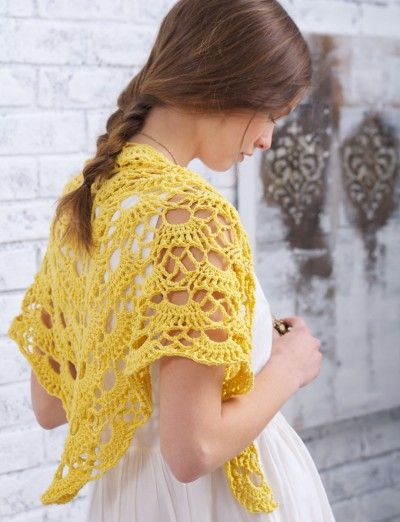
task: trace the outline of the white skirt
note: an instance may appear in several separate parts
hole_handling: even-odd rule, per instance
[[[87,516],[87,522],[280,522],[334,522],[335,519],[319,474],[311,455],[300,437],[287,421],[280,410],[268,424],[255,440],[259,454],[261,466],[265,477],[273,492],[275,500],[281,505],[270,513],[250,513],[233,497],[222,467],[190,483],[181,483],[174,476],[163,458],[158,446],[131,445],[122,459],[100,479],[93,481],[89,484],[89,502]]]

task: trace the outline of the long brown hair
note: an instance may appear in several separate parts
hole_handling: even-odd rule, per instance
[[[227,114],[243,110],[264,111],[272,120],[312,83],[312,65],[308,45],[294,22],[283,7],[275,0],[178,0],[162,20],[155,42],[145,65],[120,94],[117,100],[117,109],[107,120],[105,133],[98,137],[96,154],[86,163],[82,171],[86,183],[61,197],[56,208],[55,221],[67,210],[70,215],[64,238],[72,238],[89,252],[93,245],[91,220],[92,204],[90,184],[96,179],[112,178],[115,159],[129,138],[142,130],[148,111],[155,106],[168,106],[196,114]]]

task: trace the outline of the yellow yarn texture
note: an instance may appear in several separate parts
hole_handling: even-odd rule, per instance
[[[113,176],[106,180],[94,182],[91,189],[93,203],[91,221],[95,247],[91,255],[62,239],[66,224],[65,216],[56,224],[52,220],[47,248],[39,269],[24,296],[20,311],[9,327],[8,336],[14,340],[44,388],[62,401],[68,421],[68,429],[60,461],[50,485],[40,497],[43,504],[60,504],[70,502],[85,484],[101,477],[120,460],[132,442],[136,430],[152,416],[150,364],[164,356],[181,356],[206,365],[227,364],[220,400],[251,391],[254,386],[254,376],[251,365],[252,330],[255,302],[255,283],[252,254],[247,233],[234,206],[215,188],[194,171],[172,163],[151,145],[127,143],[116,158]],[[279,507],[261,469],[256,446],[252,442],[239,454],[222,465],[233,496],[251,513],[270,512]],[[84,179],[80,171],[66,183],[63,194],[78,188]],[[177,303],[170,300],[180,292],[183,298]]]

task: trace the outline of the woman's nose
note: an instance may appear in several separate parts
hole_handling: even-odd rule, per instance
[[[270,145],[268,144],[266,140],[265,140],[258,142],[256,145],[256,147],[261,148],[259,149],[265,150],[269,149]]]
[[[265,133],[259,137],[255,142],[255,146],[265,151],[269,149],[271,145],[272,139],[272,133],[269,134]]]

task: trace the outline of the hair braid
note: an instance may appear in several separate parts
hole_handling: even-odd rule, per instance
[[[111,178],[114,174],[115,159],[125,144],[129,137],[139,132],[143,126],[149,110],[156,102],[155,98],[147,95],[139,95],[130,109],[120,107],[108,118],[106,126],[106,133],[99,136],[96,143],[97,147],[96,153],[93,159],[86,163],[82,171],[84,181],[81,186],[62,197],[56,210],[56,220],[61,214],[65,207],[70,208],[74,215],[78,215],[81,225],[77,230],[72,219],[67,225],[63,239],[69,240],[74,239],[78,241],[78,245],[84,245],[88,254],[93,246],[91,216],[93,204],[90,187],[95,180],[99,181]],[[124,101],[129,99],[129,95],[121,96],[117,102],[122,105]]]

